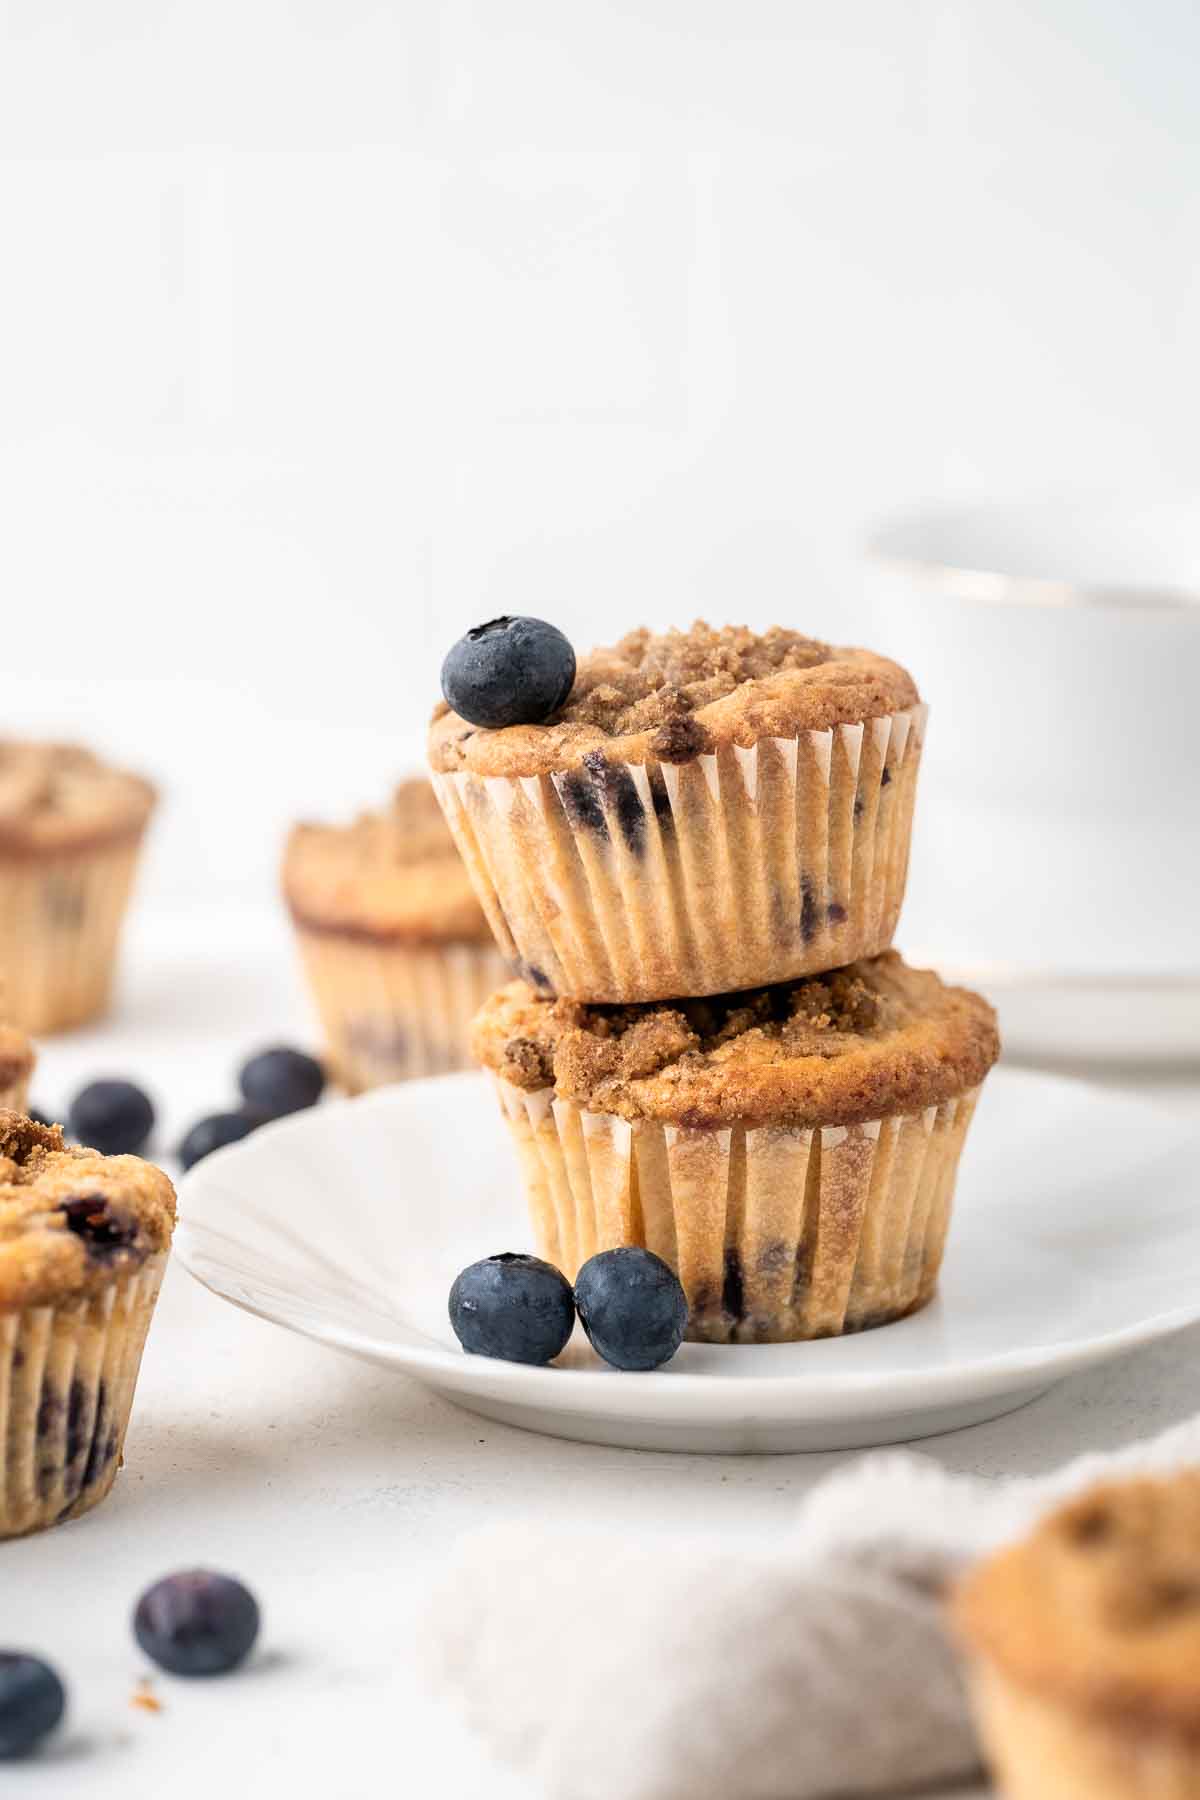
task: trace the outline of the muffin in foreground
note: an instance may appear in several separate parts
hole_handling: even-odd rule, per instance
[[[749,993],[616,1008],[547,999],[520,980],[494,994],[475,1021],[473,1050],[492,1073],[519,1155],[539,1253],[572,1277],[597,1250],[640,1244],[662,1257],[680,1276],[690,1307],[689,1337],[712,1342],[793,1341],[871,1328],[915,1311],[932,1297],[943,1255],[958,1162],[980,1084],[999,1053],[994,1015],[985,1000],[906,965],[892,951],[828,975]]]
[[[353,1093],[391,1082],[470,1067],[468,1040],[471,1019],[490,990],[508,974],[427,780],[402,783],[386,810],[365,814],[348,826],[298,824],[290,834],[284,857],[283,890],[324,1031],[331,1075]]]
[[[435,712],[428,746],[435,787],[502,951],[543,991],[596,1003],[620,1003],[724,992],[784,981],[877,953],[890,945],[903,897],[925,712],[912,679],[896,664],[863,650],[834,648],[787,630],[714,629],[699,622],[686,632],[637,632],[580,660],[568,702],[549,723],[481,731],[443,705]]]
[[[115,968],[118,943],[144,834],[156,801],[154,788],[137,776],[107,766],[87,750],[68,745],[4,740],[0,742],[0,998],[6,1018],[25,1030],[41,1035],[84,1023],[106,1010]]]
[[[175,1192],[163,1172],[133,1156],[104,1157],[90,1150],[65,1148],[61,1131],[8,1111],[0,1112],[0,1415],[4,1421],[2,1476],[0,1480],[0,1538],[24,1534],[84,1513],[107,1495],[120,1463],[142,1352],[169,1251],[175,1216]]]
[[[1010,1800],[1196,1800],[1200,1795],[1200,1469],[1169,1476],[1103,1483],[1044,1519],[1029,1538],[991,1558],[968,1576],[955,1598],[955,1623],[970,1656],[977,1716],[990,1758]]]
[[[24,1113],[27,1105],[29,1084],[36,1061],[36,1054],[28,1038],[15,1027],[0,1025],[0,1110],[9,1110]]]

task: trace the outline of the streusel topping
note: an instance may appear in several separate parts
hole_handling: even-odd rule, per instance
[[[138,776],[111,767],[85,748],[64,744],[0,739],[0,852],[34,854],[137,835],[143,830],[155,803],[155,788]]]
[[[417,778],[398,786],[387,809],[365,813],[348,826],[301,824],[292,829],[285,852],[283,878],[285,897],[296,923],[306,929],[355,936],[404,939],[416,942],[490,942],[491,934],[429,781]]]
[[[482,1062],[511,1084],[531,1091],[547,1087],[591,1110],[698,1127],[738,1123],[847,1124],[938,1104],[979,1084],[999,1050],[994,1013],[984,1000],[966,990],[947,987],[932,972],[909,969],[894,951],[838,971],[774,987],[712,998],[625,1006],[590,1006],[540,995],[527,982],[513,982],[492,997],[475,1020],[472,1048]]]
[[[1200,1741],[1200,1470],[1188,1469],[1172,1476],[1103,1483],[1048,1516],[1028,1539],[992,1558],[969,1576],[957,1596],[956,1619],[970,1647],[994,1660],[1005,1674],[1043,1694],[1101,1713],[1115,1723],[1162,1725]]]
[[[795,736],[799,731],[860,722],[914,705],[919,697],[912,679],[898,665],[864,650],[836,648],[789,629],[774,627],[760,635],[743,626],[712,627],[701,621],[686,631],[633,631],[611,648],[596,649],[579,659],[574,687],[563,709],[548,724],[489,731],[473,727],[442,704],[435,710],[430,736],[430,761],[436,772],[468,769],[480,775],[530,775],[576,766],[590,750],[600,749],[620,760],[682,762],[731,742],[747,748],[764,735]]]
[[[175,1193],[165,1173],[134,1156],[105,1157],[89,1149],[66,1148],[60,1127],[43,1127],[18,1113],[0,1110],[0,1310],[57,1303],[74,1295],[94,1292],[169,1246],[175,1219]]]

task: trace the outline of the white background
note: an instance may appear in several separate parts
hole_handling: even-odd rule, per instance
[[[0,0],[0,583],[6,668],[3,726],[61,731],[101,743],[162,778],[167,797],[144,893],[148,902],[266,899],[287,820],[373,801],[417,751],[442,651],[467,624],[504,609],[552,615],[583,647],[637,621],[780,620],[846,639],[862,634],[858,544],[866,523],[914,499],[1195,487],[1200,267],[1200,12],[1187,0],[676,0],[418,0]]]

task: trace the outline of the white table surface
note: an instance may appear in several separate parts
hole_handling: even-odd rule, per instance
[[[462,1414],[402,1377],[344,1358],[222,1304],[173,1267],[148,1344],[123,1471],[111,1497],[83,1521],[0,1548],[0,1638],[49,1656],[70,1683],[69,1727],[43,1757],[5,1767],[4,1789],[14,1800],[170,1794],[172,1800],[208,1800],[221,1791],[356,1799],[385,1792],[450,1800],[536,1798],[529,1784],[500,1770],[419,1682],[421,1644],[415,1622],[427,1573],[456,1536],[505,1515],[609,1520],[633,1531],[686,1517],[689,1525],[761,1536],[786,1529],[801,1493],[844,1458],[838,1455],[711,1459],[599,1449],[520,1433]],[[108,1072],[143,1080],[162,1103],[161,1152],[194,1116],[232,1100],[232,1071],[241,1055],[267,1042],[313,1036],[286,940],[267,911],[241,918],[140,925],[118,1012],[106,1026],[46,1044],[34,1092],[37,1103],[57,1111],[82,1079]],[[1015,1416],[922,1443],[920,1450],[948,1468],[992,1479],[1049,1469],[1080,1450],[1118,1446],[1200,1410],[1200,1327],[1067,1382]],[[171,1569],[199,1562],[237,1573],[258,1593],[265,1617],[260,1651],[245,1673],[206,1684],[156,1677],[157,1713],[130,1704],[146,1666],[129,1633],[129,1613],[142,1586]],[[1155,1076],[1132,1070],[1106,1075],[1200,1117],[1200,1071]]]

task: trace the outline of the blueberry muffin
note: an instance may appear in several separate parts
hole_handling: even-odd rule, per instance
[[[107,1495],[119,1467],[141,1356],[169,1250],[175,1215],[174,1189],[161,1171],[133,1156],[105,1157],[91,1150],[66,1148],[59,1127],[43,1127],[14,1112],[0,1112],[0,1442],[3,1446],[0,1537],[20,1535],[84,1513]]]
[[[1047,1517],[1026,1540],[1002,1551],[969,1575],[956,1597],[955,1621],[970,1658],[978,1719],[993,1766],[1010,1800],[1200,1800],[1200,1469],[1174,1475],[1103,1483]]]
[[[145,831],[155,804],[155,790],[142,778],[107,766],[87,750],[62,744],[0,740],[0,1006],[9,1021],[37,1035],[82,1024],[106,1010],[115,968],[118,943]]]
[[[994,1015],[985,1001],[887,953],[825,976],[707,999],[609,1007],[547,998],[520,980],[492,996],[475,1023],[473,1049],[493,1074],[520,1160],[539,1253],[570,1276],[594,1252],[627,1243],[648,1247],[676,1269],[689,1300],[691,1338],[715,1342],[791,1341],[866,1329],[914,1312],[932,1297],[942,1259],[958,1162],[980,1084],[999,1053]]]
[[[401,784],[386,810],[368,813],[346,826],[302,824],[293,828],[284,854],[283,891],[323,1027],[330,1073],[352,1093],[407,1078],[448,1072],[470,1066],[468,1043],[470,1021],[487,993],[508,974],[428,782],[422,779]]]
[[[29,1082],[37,1059],[32,1045],[23,1033],[12,1027],[0,1025],[0,1110],[11,1110],[22,1113],[26,1110]]]
[[[428,745],[435,786],[501,949],[544,992],[595,1003],[621,1003],[717,993],[786,981],[877,953],[890,945],[903,896],[925,713],[912,679],[896,664],[863,650],[834,648],[791,631],[697,625],[685,632],[638,632],[581,659],[567,703],[547,724],[478,730],[443,704],[435,713]]]

